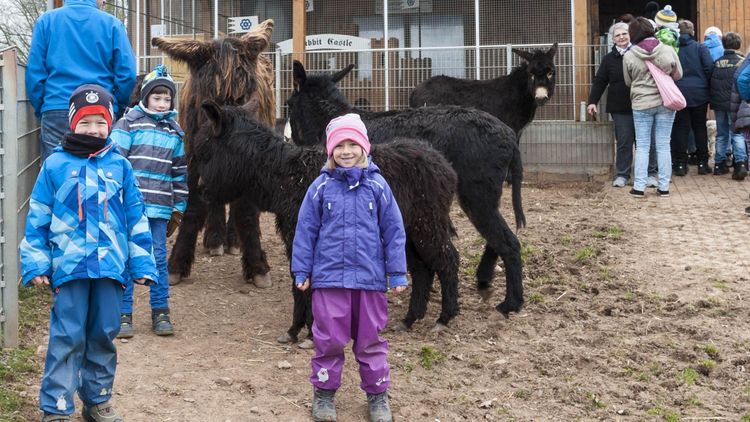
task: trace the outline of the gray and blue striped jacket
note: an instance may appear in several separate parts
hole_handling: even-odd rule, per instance
[[[173,111],[161,113],[148,112],[139,106],[135,107],[116,123],[109,138],[115,141],[120,151],[131,163],[146,205],[146,217],[170,219],[173,209],[184,213],[187,203],[188,192],[187,181],[187,165],[183,140],[184,133],[174,118],[177,112]]]

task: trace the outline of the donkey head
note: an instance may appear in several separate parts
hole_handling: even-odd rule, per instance
[[[212,100],[220,104],[245,104],[254,96],[258,97],[261,105],[259,115],[263,122],[271,126],[275,123],[275,102],[273,86],[273,70],[270,60],[259,54],[269,47],[274,23],[269,19],[254,27],[251,31],[239,38],[231,37],[206,41],[188,39],[184,40],[164,38],[152,38],[152,44],[173,59],[185,62],[190,70],[182,92],[180,111],[182,118],[186,120],[186,132],[190,133],[200,125],[200,117],[195,113],[201,110],[201,105],[204,100]]]
[[[325,128],[330,120],[351,110],[351,106],[347,99],[338,89],[336,83],[344,77],[353,69],[354,65],[350,65],[332,75],[323,74],[319,75],[307,75],[305,68],[298,60],[293,62],[293,73],[294,91],[288,100],[290,123],[293,141],[299,145],[319,145],[325,143]]]
[[[529,52],[516,49],[511,50],[525,60],[528,84],[530,94],[534,96],[537,106],[541,106],[545,104],[554,93],[555,84],[556,68],[554,62],[554,57],[556,53],[558,44],[556,42],[548,51],[536,50]]]

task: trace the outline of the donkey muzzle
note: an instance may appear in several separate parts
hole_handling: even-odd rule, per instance
[[[535,99],[537,106],[542,106],[549,100],[549,96],[548,91],[546,87],[537,87],[535,91]]]

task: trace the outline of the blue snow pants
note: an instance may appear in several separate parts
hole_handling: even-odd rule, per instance
[[[40,393],[40,409],[46,413],[70,415],[75,412],[73,394],[77,391],[80,398],[87,407],[110,400],[114,379],[117,360],[116,348],[113,342],[120,328],[120,303],[123,292],[123,284],[111,279],[81,279],[67,282],[53,290],[53,304],[50,317],[49,341]]]

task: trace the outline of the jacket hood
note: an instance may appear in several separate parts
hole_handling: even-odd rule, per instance
[[[689,34],[685,33],[681,34],[680,33],[679,40],[680,46],[685,46],[690,44],[696,42]]]
[[[373,173],[380,173],[380,169],[373,161],[371,156],[368,156],[368,164],[367,168],[356,167],[346,168],[342,168],[338,166],[334,169],[330,169],[324,165],[321,169],[321,174],[325,174],[333,178],[340,178],[340,176],[350,171],[357,169],[367,176]]]
[[[718,35],[712,34],[705,38],[704,43],[707,47],[712,48],[722,46],[722,43]]]
[[[637,44],[633,46],[630,50],[635,56],[642,60],[652,60],[654,56],[658,54],[657,48],[661,43],[655,38],[651,37],[643,40]]]
[[[144,115],[148,116],[157,121],[160,121],[166,119],[175,119],[177,115],[177,110],[170,110],[163,112],[157,112],[149,109],[144,106],[142,101],[139,104],[133,107],[133,109],[138,111]],[[131,119],[135,121],[135,118]]]

